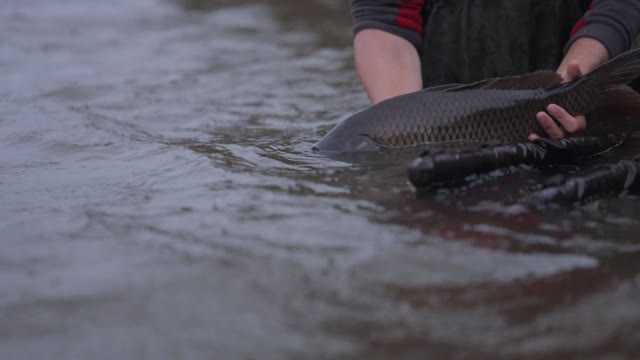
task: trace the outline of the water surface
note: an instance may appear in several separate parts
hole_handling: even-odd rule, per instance
[[[519,201],[549,175],[574,169],[519,169],[500,176],[482,177],[463,187],[418,197],[406,179],[405,164],[351,165],[312,154],[310,147],[344,116],[368,104],[352,66],[350,19],[342,1],[172,1],[6,0],[0,11],[0,163],[0,355],[4,359],[196,359],[371,358],[500,359],[627,359],[640,352],[640,239],[640,201],[633,195],[609,196],[568,207],[521,208]],[[637,140],[596,161],[614,161],[640,153]]]

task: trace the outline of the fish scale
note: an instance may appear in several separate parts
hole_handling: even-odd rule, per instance
[[[489,141],[494,139],[513,140],[527,136],[531,131],[539,130],[535,116],[536,111],[545,109],[541,101],[534,102],[530,100],[543,94],[539,91],[522,91],[505,94],[503,90],[488,90],[478,94],[474,92],[462,93],[441,93],[437,94],[417,93],[416,96],[423,96],[423,99],[414,99],[407,97],[408,106],[419,104],[415,109],[408,109],[404,116],[397,116],[391,121],[386,117],[370,117],[372,131],[367,134],[372,140],[383,146],[392,147],[411,145],[419,145],[418,140],[425,143],[449,141],[453,139],[461,141]],[[425,122],[419,115],[421,108],[430,108],[429,122]],[[518,114],[527,112],[531,114],[529,121],[517,121]],[[440,105],[455,101],[459,106],[450,110]],[[422,138],[415,136],[416,133],[424,134]],[[392,102],[386,106],[396,106]],[[370,115],[363,112],[362,116]],[[492,104],[489,108],[486,104]],[[383,109],[385,113],[390,111]]]
[[[475,142],[517,142],[526,140],[530,133],[544,134],[535,114],[545,110],[549,104],[557,104],[572,114],[588,114],[599,109],[618,110],[624,114],[640,117],[640,96],[625,85],[640,75],[640,49],[630,51],[615,58],[597,68],[589,74],[571,82],[563,84],[559,75],[551,71],[541,71],[514,77],[488,79],[474,84],[454,84],[435,87],[385,100],[359,111],[336,126],[315,146],[315,150],[329,152],[348,152],[371,151],[389,148],[403,148],[430,145]]]

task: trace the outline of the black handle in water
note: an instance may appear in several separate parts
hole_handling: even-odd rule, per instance
[[[408,170],[409,179],[416,188],[422,188],[438,183],[458,180],[470,175],[487,173],[498,169],[525,164],[526,165],[543,165],[567,162],[573,162],[580,158],[591,156],[607,150],[622,143],[626,135],[608,135],[606,136],[589,136],[565,138],[558,140],[552,140],[544,139],[539,141],[506,145],[499,145],[455,152],[445,152],[433,154],[425,153],[411,163]]]
[[[579,201],[594,196],[602,194],[620,193],[627,190],[634,191],[640,191],[640,158],[636,157],[633,161],[625,160],[620,161],[616,164],[599,167],[584,173],[580,176],[576,176],[569,178],[559,185],[549,187],[532,194],[529,200],[536,202],[572,202]]]

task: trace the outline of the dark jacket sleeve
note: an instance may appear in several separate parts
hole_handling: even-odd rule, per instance
[[[592,9],[587,12],[584,17],[584,24],[573,36],[567,45],[567,51],[576,39],[583,37],[588,37],[593,38],[601,42],[607,48],[610,58],[614,57],[630,49],[634,46],[636,40],[636,36],[640,30],[640,0],[594,0]]]
[[[413,44],[417,49],[421,49],[423,38],[423,10],[424,0],[350,0],[354,36],[360,31],[364,29],[375,29],[382,30],[401,37]]]

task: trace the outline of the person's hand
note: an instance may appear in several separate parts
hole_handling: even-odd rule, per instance
[[[575,133],[586,128],[586,119],[584,115],[574,116],[570,114],[561,107],[555,104],[551,104],[546,108],[547,112],[542,111],[536,114],[536,118],[542,127],[552,139],[557,139],[562,138],[566,135]],[[582,76],[582,72],[577,62],[570,62],[566,68],[566,72],[560,74],[565,82],[569,82]],[[538,134],[530,134],[528,138],[531,142],[540,138]]]

